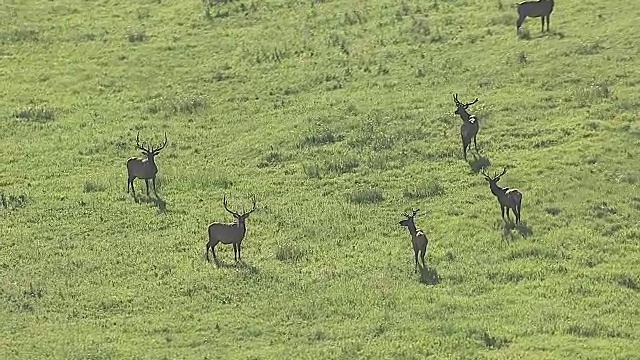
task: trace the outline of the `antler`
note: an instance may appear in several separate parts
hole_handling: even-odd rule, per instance
[[[167,143],[167,136],[165,131],[164,136],[165,134],[165,139],[163,144],[158,148],[154,149],[152,148],[155,153],[159,152],[161,150],[165,147],[166,147]]]
[[[253,195],[252,199],[253,205],[252,209],[249,211],[243,214],[243,216],[247,216],[253,212],[257,209],[257,203],[256,205],[257,200],[255,195]]]
[[[232,214],[234,217],[238,217],[241,216],[237,213],[229,209],[227,205],[226,198],[226,193],[223,198],[223,203],[225,210]]]
[[[493,178],[495,179],[500,178],[502,176],[506,173],[507,169],[508,168],[504,167],[504,170],[498,175]]]
[[[139,139],[139,131],[138,131],[136,139],[136,144],[137,148],[145,152],[151,152],[150,150],[146,148],[142,145],[140,144]]]
[[[453,98],[456,105],[461,105],[460,101],[458,99],[458,95],[457,93],[453,95]]]
[[[490,180],[492,180],[492,178],[486,173],[485,168],[482,168],[481,172],[483,176],[484,174],[485,179]]]
[[[412,213],[410,216],[408,213],[404,212],[403,215],[404,216],[408,218],[412,218],[416,216],[416,214],[421,210],[419,209],[414,209],[413,208]]]
[[[465,109],[469,107],[469,106],[474,104],[480,100],[477,97],[473,102],[464,104]]]

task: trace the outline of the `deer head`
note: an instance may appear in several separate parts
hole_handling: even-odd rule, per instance
[[[406,219],[399,222],[399,225],[409,227],[413,226],[414,227],[415,227],[414,220],[414,218],[420,210],[418,209],[413,209],[412,212],[412,214],[404,213],[403,214],[406,218]]]
[[[224,209],[235,217],[240,225],[244,225],[245,221],[249,216],[252,212],[254,212],[257,208],[256,202],[257,202],[255,195],[254,195],[252,199],[253,205],[252,209],[250,211],[240,214],[236,212],[229,209],[227,203],[226,199],[226,195],[224,195],[223,200]]]
[[[453,99],[457,107],[457,108],[454,112],[454,114],[460,115],[462,116],[464,114],[468,116],[469,115],[467,111],[468,107],[476,103],[479,99],[477,97],[473,102],[469,103],[463,103],[458,100],[458,94],[454,94],[456,95],[453,95]]]
[[[503,171],[499,174],[492,177],[487,174],[483,168],[482,173],[486,181],[490,183],[490,185],[497,185],[497,182],[500,180],[501,176],[505,175],[506,173],[506,166]]]
[[[136,145],[138,149],[140,149],[143,154],[148,158],[150,162],[153,162],[155,156],[158,155],[161,150],[166,147],[167,143],[167,136],[165,131],[165,138],[164,143],[160,146],[156,148],[152,146],[148,148],[144,146],[144,144],[141,145],[139,139],[139,131],[138,131],[136,139]]]

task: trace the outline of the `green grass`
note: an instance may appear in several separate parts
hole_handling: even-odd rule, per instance
[[[556,4],[549,33],[541,34],[538,19],[526,19],[523,35],[516,35],[515,10],[510,2],[469,0],[415,2],[375,1],[78,1],[8,1],[0,5],[0,274],[0,357],[4,359],[312,358],[461,359],[633,359],[640,353],[640,189],[640,121],[640,62],[637,55],[637,10],[634,3],[567,0]],[[225,193],[232,209],[250,208],[250,195],[257,194],[259,210],[250,216],[240,264],[234,264],[231,246],[217,246],[220,267],[203,260],[208,223],[232,220],[221,204]],[[140,154],[134,145],[138,130],[143,143],[160,143],[166,130],[170,144],[157,156],[159,199],[146,197],[144,182],[136,179],[137,200],[126,192],[126,159]],[[509,167],[499,185],[519,188],[524,195],[521,226],[505,224],[480,170],[497,171]],[[470,109],[480,118],[479,159],[462,160],[458,118],[454,115],[453,92],[464,101],[481,100]],[[415,274],[409,235],[398,223],[410,208],[422,209],[416,221],[430,239],[427,267]]]

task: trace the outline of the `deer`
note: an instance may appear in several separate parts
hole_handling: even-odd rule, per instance
[[[475,115],[470,115],[467,109],[472,105],[478,102],[478,97],[472,103],[463,103],[458,100],[458,94],[453,95],[454,102],[457,107],[453,114],[459,115],[463,122],[460,129],[461,135],[464,158],[466,161],[467,157],[467,150],[470,149],[471,141],[473,140],[476,152],[478,152],[476,137],[479,130],[479,125],[478,120]]]
[[[425,257],[427,249],[428,244],[428,240],[426,236],[422,230],[417,228],[416,227],[414,219],[417,214],[420,210],[416,209],[412,210],[412,214],[404,213],[402,214],[407,218],[399,222],[399,225],[407,227],[411,237],[414,252],[415,266],[415,272],[417,272],[418,266],[418,257],[420,253],[420,256],[423,268],[425,265]]]
[[[508,211],[513,210],[515,216],[516,224],[520,223],[521,213],[522,194],[518,189],[512,188],[512,189],[505,187],[504,189],[496,184],[502,176],[506,174],[506,166],[501,173],[492,177],[487,174],[483,168],[482,174],[487,182],[489,182],[489,186],[492,193],[497,199],[501,207],[502,219],[505,220],[505,208],[506,210],[507,218],[510,219]]]
[[[165,131],[165,139],[163,144],[156,148],[152,146],[148,148],[140,144],[139,137],[139,130],[136,139],[136,145],[139,150],[141,150],[145,158],[130,157],[127,161],[128,181],[127,192],[129,192],[130,188],[135,199],[134,179],[139,178],[145,180],[147,196],[149,196],[149,181],[151,178],[153,185],[153,190],[157,198],[156,183],[156,177],[158,170],[158,168],[155,162],[155,156],[157,156],[161,150],[165,148],[167,144],[167,136]]]
[[[519,17],[517,21],[517,31],[519,31],[526,17],[540,17],[541,19],[542,32],[544,32],[544,26],[546,20],[547,28],[547,33],[549,29],[550,16],[553,10],[554,6],[554,0],[540,0],[536,1],[527,1],[516,4],[517,10]]]
[[[252,199],[253,205],[251,210],[242,214],[236,212],[229,209],[226,200],[226,195],[224,195],[223,200],[224,209],[231,214],[235,218],[235,222],[231,223],[213,222],[208,227],[208,235],[209,239],[206,245],[205,254],[206,260],[209,261],[209,250],[210,248],[215,261],[216,258],[215,247],[218,243],[229,244],[233,244],[234,255],[234,259],[237,263],[241,258],[241,245],[246,233],[246,220],[257,208],[255,194]]]

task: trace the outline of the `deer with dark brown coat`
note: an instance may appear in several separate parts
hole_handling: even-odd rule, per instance
[[[147,196],[149,195],[149,180],[151,179],[153,183],[153,189],[157,197],[156,186],[156,176],[158,172],[158,168],[155,162],[155,156],[157,156],[161,150],[165,148],[167,144],[167,137],[165,131],[165,139],[163,144],[156,148],[152,146],[148,148],[140,144],[139,139],[139,131],[136,138],[136,147],[141,150],[145,158],[132,157],[127,160],[128,182],[127,193],[130,188],[135,199],[134,179],[139,178],[145,180]]]
[[[517,21],[517,31],[519,31],[526,17],[540,17],[541,19],[542,32],[544,32],[544,26],[546,20],[547,28],[547,33],[549,29],[550,16],[553,11],[554,5],[554,0],[539,0],[537,1],[527,1],[516,4],[519,17]]]
[[[414,219],[420,209],[413,209],[412,214],[404,213],[402,214],[407,218],[399,222],[399,225],[407,227],[411,237],[414,252],[415,266],[415,273],[418,269],[418,256],[420,256],[423,268],[425,265],[425,257],[427,249],[428,244],[428,240],[426,236],[422,230],[417,228],[416,227]]]
[[[471,141],[473,141],[476,152],[478,152],[476,137],[479,131],[479,125],[478,120],[475,115],[472,115],[466,110],[472,105],[479,101],[477,97],[472,103],[463,103],[458,100],[458,93],[453,96],[456,109],[453,114],[459,115],[463,122],[460,129],[461,135],[464,158],[467,159],[467,150],[470,149]]]
[[[251,213],[255,211],[257,207],[256,202],[256,196],[253,197],[253,207],[250,211],[240,214],[227,208],[226,194],[223,198],[223,205],[225,210],[235,217],[235,222],[231,223],[225,223],[217,222],[211,223],[208,227],[208,235],[209,239],[206,245],[205,253],[207,262],[209,259],[209,250],[210,248],[215,261],[216,258],[215,247],[218,243],[229,244],[233,244],[234,260],[237,261],[241,259],[241,245],[246,233],[246,220]]]
[[[492,177],[487,174],[483,168],[482,173],[485,179],[489,184],[491,192],[497,199],[501,207],[502,219],[505,219],[505,210],[506,208],[507,219],[509,219],[509,210],[513,210],[516,219],[515,224],[520,223],[521,213],[522,193],[517,189],[513,188],[511,189],[506,187],[502,188],[496,184],[502,176],[506,174],[506,166],[503,171],[498,175]]]

